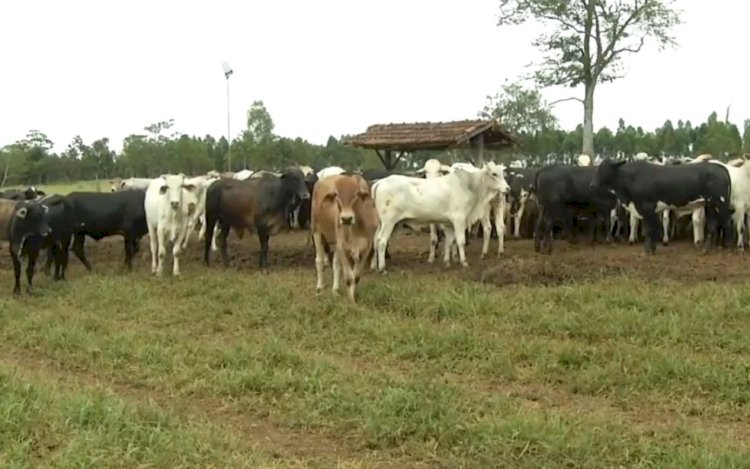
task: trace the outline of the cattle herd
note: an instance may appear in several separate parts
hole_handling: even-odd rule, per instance
[[[171,250],[174,276],[180,274],[180,258],[195,233],[204,244],[204,263],[209,266],[211,250],[220,252],[223,265],[228,266],[227,238],[232,229],[240,238],[246,231],[256,233],[260,243],[259,267],[268,268],[269,238],[283,229],[308,229],[314,248],[318,292],[323,288],[323,269],[330,263],[333,274],[333,291],[338,290],[342,270],[349,298],[355,302],[355,291],[366,264],[376,271],[385,271],[389,239],[397,228],[430,229],[429,262],[434,262],[441,238],[446,267],[455,259],[468,266],[464,247],[475,226],[482,226],[482,257],[486,257],[494,233],[498,255],[504,252],[505,225],[511,225],[513,237],[522,237],[522,226],[531,224],[536,252],[550,253],[554,235],[574,239],[581,226],[589,227],[592,242],[602,235],[609,242],[626,237],[633,244],[637,239],[641,222],[646,254],[653,254],[659,237],[665,245],[674,234],[673,221],[690,214],[694,242],[705,250],[729,245],[740,251],[744,249],[746,217],[750,204],[750,166],[744,158],[724,163],[705,155],[692,159],[657,160],[640,153],[630,161],[610,159],[592,161],[587,155],[580,155],[577,164],[528,168],[516,160],[508,167],[488,162],[480,168],[470,163],[443,164],[432,158],[422,168],[408,173],[381,171],[348,172],[337,166],[315,171],[307,166],[292,166],[281,172],[244,170],[237,173],[210,173],[193,177],[173,173],[154,178],[112,179],[111,192],[75,192],[65,195],[47,195],[33,187],[5,192],[0,199],[0,239],[9,243],[14,273],[14,293],[20,293],[21,259],[27,257],[26,276],[30,290],[39,252],[47,251],[45,270],[48,274],[54,263],[54,280],[65,280],[70,248],[86,269],[92,270],[83,250],[87,236],[97,241],[113,235],[123,236],[126,267],[131,268],[142,237],[149,234],[153,274],[162,275],[167,254]]]

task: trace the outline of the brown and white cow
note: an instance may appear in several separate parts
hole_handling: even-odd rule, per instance
[[[311,222],[310,227],[316,251],[315,262],[317,274],[316,292],[320,292],[323,287],[323,270],[328,246],[335,246],[332,259],[333,281],[332,291],[338,292],[341,269],[343,269],[349,299],[356,303],[355,294],[363,269],[373,252],[373,239],[379,223],[377,212],[366,180],[360,175],[339,174],[327,177],[318,181],[313,190]]]

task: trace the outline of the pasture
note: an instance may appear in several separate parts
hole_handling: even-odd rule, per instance
[[[200,261],[202,247],[193,241],[183,263],[183,277],[151,277],[147,237],[142,240],[134,272],[124,272],[121,238],[86,243],[95,271],[89,274],[72,258],[67,282],[56,282],[40,274],[34,295],[11,298],[11,272],[5,256],[0,273],[0,412],[0,463],[4,466],[199,467],[745,467],[750,459],[750,338],[750,300],[747,259],[724,252],[700,256],[689,242],[658,248],[656,257],[645,258],[641,246],[594,247],[557,242],[552,257],[534,254],[530,240],[507,240],[505,258],[479,261],[477,238],[468,247],[469,269],[425,264],[429,236],[399,234],[393,239],[388,275],[367,272],[359,289],[359,307],[326,291],[316,297],[312,246],[306,246],[307,232],[292,232],[271,238],[270,273],[258,272],[256,238],[229,236],[233,266],[224,271],[215,253],[209,270]]]

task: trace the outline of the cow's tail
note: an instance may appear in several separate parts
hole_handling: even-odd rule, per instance
[[[219,217],[219,213],[223,193],[223,189],[220,184],[211,184],[206,191],[205,210],[205,223],[204,254],[204,261],[206,265],[209,265],[209,259],[211,247],[216,226]]]

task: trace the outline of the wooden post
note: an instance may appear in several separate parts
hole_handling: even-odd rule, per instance
[[[479,134],[477,142],[477,165],[481,167],[485,165],[484,156],[484,141],[483,134]]]
[[[392,154],[392,150],[386,150],[385,153],[385,159],[384,163],[386,170],[390,171],[393,169],[394,163],[393,165]]]

